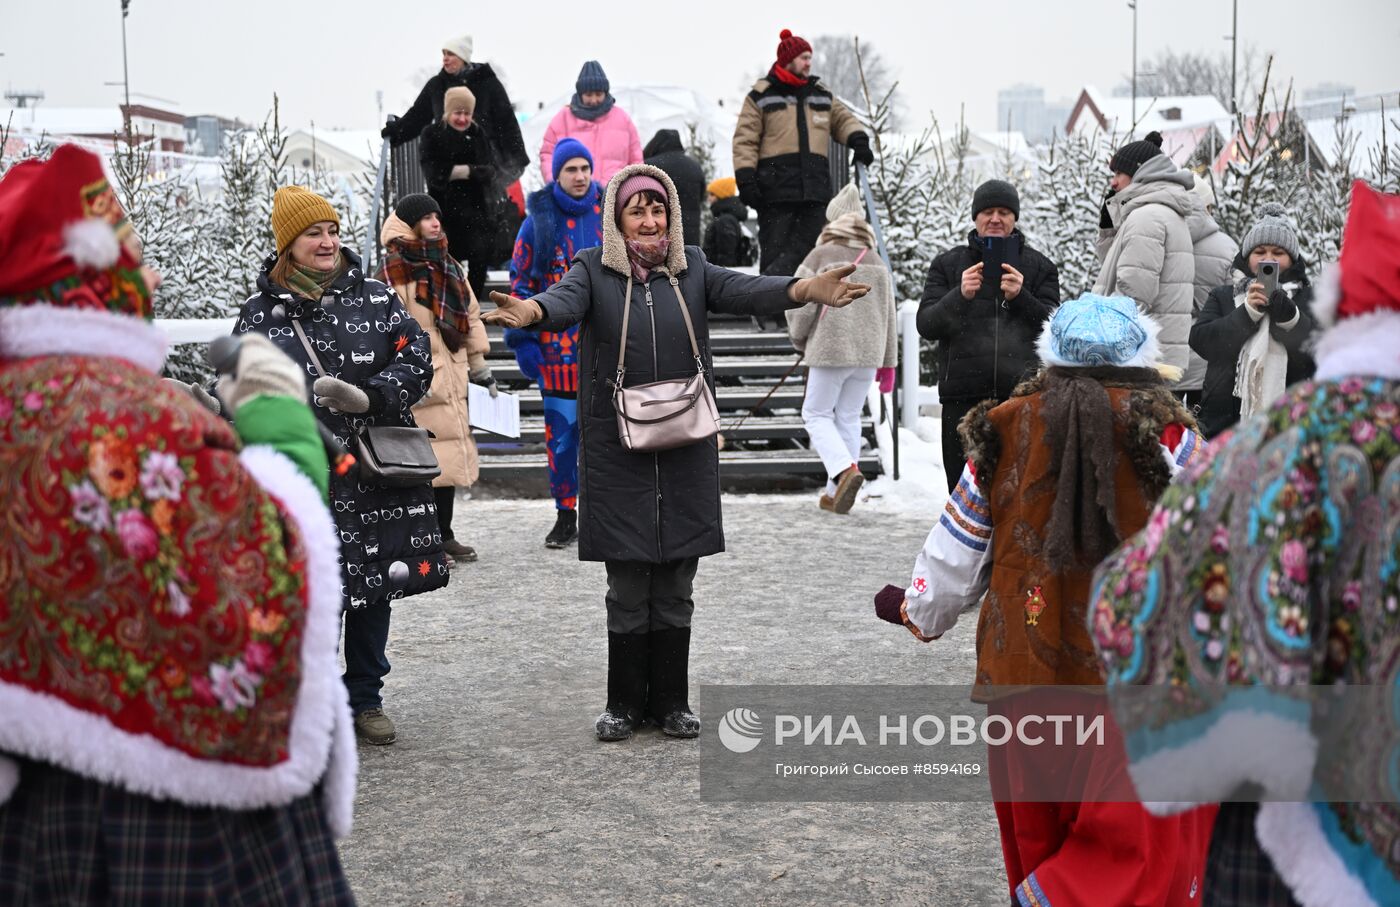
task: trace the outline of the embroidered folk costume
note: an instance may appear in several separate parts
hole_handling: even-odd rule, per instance
[[[1091,570],[1118,542],[1144,525],[1152,503],[1199,448],[1193,420],[1171,393],[1159,369],[1158,326],[1126,298],[1087,296],[1062,305],[1047,324],[1038,345],[1044,367],[1002,404],[990,400],[969,413],[960,426],[970,461],[920,552],[907,589],[888,588],[876,602],[882,617],[905,624],[921,641],[934,640],[954,627],[963,608],[980,601],[973,698],[1014,721],[1020,707],[1009,688],[1050,685],[1098,686],[1103,682],[1085,620]],[[1022,905],[1117,904],[1196,905],[1214,809],[1210,806],[1168,819],[1154,818],[1135,802],[1106,802],[1105,787],[1085,789],[1084,802],[1028,802],[1030,752],[992,746],[989,766],[1012,900]],[[1092,779],[1112,772],[1102,756],[1070,754],[1072,771]]]
[[[1213,846],[1210,870],[1249,904],[1382,905],[1400,903],[1400,820],[1394,779],[1400,724],[1392,699],[1400,682],[1400,199],[1355,182],[1339,263],[1313,304],[1320,323],[1331,325],[1318,337],[1316,379],[1295,385],[1263,411],[1212,443],[1209,453],[1164,495],[1143,529],[1101,566],[1096,575],[1089,622],[1108,679],[1110,699],[1125,731],[1133,779],[1146,792],[1170,791],[1172,801],[1223,799],[1250,783],[1261,793],[1259,805],[1223,806],[1221,819],[1235,838]],[[1162,717],[1126,707],[1137,685],[1159,685],[1174,690],[1175,714]],[[1337,726],[1336,690],[1380,693],[1374,707]],[[1321,802],[1365,779],[1365,802]],[[1254,821],[1223,821],[1243,810]]]
[[[0,903],[182,903],[212,895],[222,904],[353,903],[332,840],[349,832],[356,766],[350,716],[335,653],[340,605],[337,542],[325,502],[328,467],[307,405],[297,398],[260,392],[240,399],[235,429],[159,378],[167,343],[155,325],[138,240],[95,155],[64,145],[47,162],[21,161],[0,182],[0,706],[8,718],[0,724]]]

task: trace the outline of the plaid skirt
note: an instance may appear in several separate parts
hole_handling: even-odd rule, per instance
[[[1298,907],[1290,889],[1274,869],[1271,859],[1258,843],[1255,827],[1259,806],[1255,803],[1234,802],[1221,804],[1213,831],[1207,865],[1202,907]]]
[[[19,759],[20,781],[10,801],[0,806],[0,904],[24,907],[47,905],[226,905],[233,907],[289,907],[355,904],[321,805],[319,788],[285,806],[244,811],[198,807],[137,795],[43,763]]]

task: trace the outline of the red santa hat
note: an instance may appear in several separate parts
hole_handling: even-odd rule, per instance
[[[67,309],[86,309],[150,319],[152,315],[151,295],[141,275],[139,241],[96,155],[73,145],[62,145],[47,161],[29,160],[14,165],[0,182],[0,308],[41,304]]]
[[[1330,325],[1346,319],[1373,313],[1387,312],[1400,314],[1400,196],[1379,193],[1359,179],[1353,184],[1351,205],[1344,230],[1339,263],[1322,274],[1313,308],[1315,317],[1323,324]]]

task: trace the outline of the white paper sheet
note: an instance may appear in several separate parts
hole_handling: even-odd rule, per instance
[[[493,399],[488,389],[476,384],[469,384],[467,397],[470,425],[493,433],[512,438],[519,438],[521,433],[519,397],[502,391]]]

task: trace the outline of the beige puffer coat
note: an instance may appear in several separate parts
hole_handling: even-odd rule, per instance
[[[1239,251],[1237,243],[1226,234],[1205,208],[1205,203],[1198,197],[1192,200],[1192,210],[1186,219],[1191,235],[1195,260],[1193,311],[1193,325],[1199,317],[1206,300],[1215,288],[1231,282],[1234,260]],[[1202,389],[1207,366],[1205,360],[1191,350],[1190,363],[1183,379],[1175,385],[1176,389],[1186,391]]]
[[[1093,291],[1102,295],[1121,295],[1134,299],[1142,310],[1159,322],[1164,362],[1185,371],[1189,357],[1189,338],[1192,322],[1195,270],[1193,245],[1186,219],[1191,210],[1193,178],[1190,171],[1179,169],[1166,155],[1160,154],[1140,166],[1131,183],[1107,202],[1113,228],[1101,232],[1098,251],[1103,263]]]
[[[443,472],[432,482],[435,487],[457,486],[468,487],[475,483],[479,474],[478,452],[468,423],[467,389],[469,371],[486,366],[485,354],[489,349],[489,339],[480,317],[479,303],[468,285],[470,329],[465,342],[455,354],[447,349],[430,307],[417,302],[412,288],[406,285],[393,285],[394,290],[408,311],[430,337],[433,366],[433,378],[428,392],[412,410],[417,425],[433,433],[432,447]],[[381,231],[380,242],[385,245],[394,238],[414,238],[414,230],[396,216],[390,215]]]

